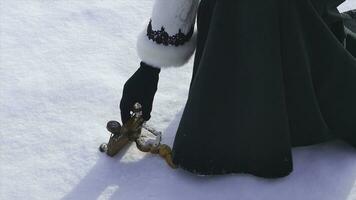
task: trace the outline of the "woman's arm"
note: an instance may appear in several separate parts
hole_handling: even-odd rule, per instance
[[[188,61],[194,52],[196,45],[194,27],[199,0],[156,0],[154,4],[152,14],[147,26],[143,32],[139,36],[137,43],[137,49],[138,55],[142,61],[154,67],[159,68],[174,66],[182,66]]]
[[[194,29],[195,21],[199,0],[156,0],[153,9],[152,15],[147,26],[139,36],[137,43],[137,49],[139,57],[142,61],[139,68],[128,80],[124,86],[122,97],[120,102],[121,118],[124,124],[130,117],[130,112],[137,101],[142,105],[143,116],[146,121],[150,119],[150,115],[155,94],[157,90],[157,86],[159,79],[160,68],[174,66],[181,66],[187,62],[195,50],[195,38]]]

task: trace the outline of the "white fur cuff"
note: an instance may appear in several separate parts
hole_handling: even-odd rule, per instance
[[[178,46],[174,46],[170,45],[166,46],[162,44],[158,44],[151,40],[149,40],[146,34],[146,31],[143,31],[139,36],[137,42],[137,52],[140,59],[147,64],[157,68],[171,67],[175,66],[176,67],[181,66],[188,62],[190,58],[193,54],[195,50],[196,44],[196,33],[194,33],[191,39],[182,45]]]

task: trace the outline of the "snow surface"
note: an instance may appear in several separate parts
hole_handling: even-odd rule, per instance
[[[181,170],[172,170],[158,157],[141,153],[132,146],[115,158],[110,158],[98,152],[99,144],[108,140],[108,135],[105,129],[106,122],[111,119],[120,120],[118,106],[124,82],[137,69],[139,61],[135,49],[135,39],[148,20],[153,0],[63,0],[59,1],[33,0],[29,1],[11,0],[0,0],[0,200],[49,200],[56,199],[71,200],[110,199],[137,200],[197,200],[201,199],[212,200],[356,200],[356,150],[340,141],[293,149],[295,171],[290,176],[279,179],[264,179],[242,174],[210,177],[195,176]],[[192,68],[192,62],[181,68],[162,70],[158,92],[155,99],[151,122],[158,130],[164,130],[164,143],[172,144],[176,130],[187,95]],[[342,10],[356,8],[356,0],[349,0],[341,6]]]

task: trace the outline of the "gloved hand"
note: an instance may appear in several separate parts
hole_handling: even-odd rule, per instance
[[[132,111],[133,105],[137,102],[142,105],[143,118],[147,121],[150,119],[151,115],[152,107],[154,96],[157,90],[158,83],[160,70],[159,68],[155,68],[142,62],[141,61],[139,69],[127,80],[124,86],[123,91],[122,97],[120,102],[120,106],[122,123],[126,123],[126,122],[130,117],[130,111]]]

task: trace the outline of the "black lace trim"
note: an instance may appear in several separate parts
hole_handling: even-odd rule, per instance
[[[147,35],[149,39],[149,40],[153,40],[155,42],[159,44],[162,44],[166,46],[170,45],[175,46],[183,45],[185,42],[189,41],[193,34],[194,30],[194,26],[193,25],[190,31],[189,31],[187,35],[183,33],[182,32],[180,28],[179,31],[177,34],[171,36],[166,32],[164,27],[162,25],[161,30],[153,30],[152,27],[152,21],[151,19],[147,28]]]

